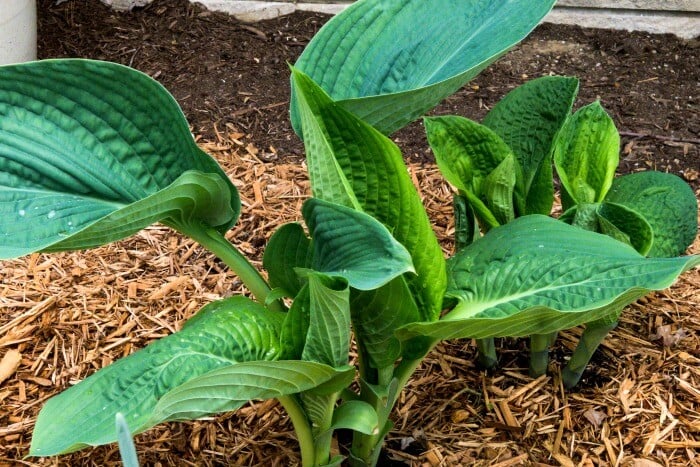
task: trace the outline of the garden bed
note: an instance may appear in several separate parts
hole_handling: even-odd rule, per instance
[[[532,381],[527,375],[526,340],[499,340],[500,370],[484,374],[475,365],[475,346],[467,340],[441,345],[427,358],[404,393],[393,415],[397,425],[389,436],[384,465],[626,465],[693,465],[700,442],[700,277],[697,270],[686,273],[670,290],[650,295],[624,311],[619,327],[607,338],[575,390],[563,391],[558,373],[581,330],[563,331],[555,348],[549,375]],[[74,0],[58,5],[49,0],[40,1],[40,57],[78,56],[124,62],[160,80],[177,98],[203,148],[216,157],[241,191],[244,214],[229,236],[244,252],[259,260],[262,246],[278,224],[296,219],[308,190],[301,145],[288,124],[288,67],[328,17],[304,12],[258,24],[245,24],[179,0],[158,1],[143,10],[116,14],[94,1]],[[164,227],[155,226],[125,241],[85,253],[38,255],[2,263],[0,271],[0,358],[10,350],[21,353],[20,367],[0,386],[0,465],[117,465],[119,456],[115,446],[102,447],[51,460],[20,460],[27,453],[34,418],[47,398],[103,366],[175,330],[203,304],[235,292],[236,278],[202,249]],[[526,80],[549,73],[581,77],[580,105],[599,97],[623,133],[622,171],[653,169],[677,173],[700,195],[700,116],[698,111],[699,43],[663,36],[546,25],[434,111],[479,118],[508,91]],[[274,402],[247,405],[236,413],[192,423],[167,424],[136,437],[143,465],[295,465],[299,460],[290,422]],[[430,213],[446,253],[452,252],[451,191],[438,175],[420,124],[415,124],[395,135]],[[690,252],[700,253],[697,239]]]

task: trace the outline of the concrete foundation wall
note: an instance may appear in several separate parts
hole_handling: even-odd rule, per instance
[[[592,8],[627,9],[650,10],[658,10],[682,12],[700,12],[700,0],[558,0],[557,6]]]

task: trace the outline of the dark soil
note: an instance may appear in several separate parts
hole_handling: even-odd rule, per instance
[[[211,139],[217,131],[236,129],[259,149],[258,158],[269,161],[302,157],[303,148],[288,122],[289,76],[287,63],[293,63],[328,16],[303,12],[254,24],[244,24],[229,15],[211,12],[182,0],[157,0],[146,8],[124,13],[113,12],[96,0],[73,0],[54,6],[55,0],[40,0],[39,57],[82,57],[114,61],[132,66],[159,80],[177,98],[195,133]],[[670,35],[654,35],[546,24],[538,27],[529,38],[436,109],[438,114],[457,114],[478,120],[511,89],[530,79],[547,74],[574,75],[582,81],[577,107],[599,98],[615,120],[623,136],[622,172],[651,168],[676,173],[691,183],[696,190],[700,188],[700,114],[699,110],[700,42],[683,40]],[[420,123],[416,123],[393,135],[408,158],[418,161],[431,158]]]

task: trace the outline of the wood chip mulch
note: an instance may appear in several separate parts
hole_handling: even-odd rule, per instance
[[[489,374],[475,367],[475,345],[467,340],[444,343],[431,353],[403,393],[393,415],[396,425],[389,436],[383,465],[444,466],[595,466],[599,465],[643,467],[700,465],[700,274],[697,269],[686,273],[671,289],[645,297],[625,310],[619,327],[605,340],[576,390],[564,391],[558,371],[577,342],[581,329],[563,331],[553,351],[549,374],[533,380],[527,376],[526,340],[499,339],[500,369]],[[46,399],[108,364],[177,329],[204,304],[240,291],[240,283],[219,261],[191,241],[158,224],[126,240],[86,252],[35,255],[0,263],[0,466],[94,465],[104,466],[121,465],[115,444],[56,458],[26,458],[35,417]],[[299,454],[290,422],[274,401],[251,403],[235,413],[196,422],[165,424],[135,437],[142,465],[167,466],[263,465],[268,466],[299,465]],[[280,223],[299,220],[300,206],[310,190],[303,163],[263,163],[247,136],[228,125],[211,141],[199,141],[204,149],[216,157],[241,191],[244,213],[229,238],[259,266],[264,244]],[[410,172],[424,199],[447,254],[452,250],[451,193],[432,163],[411,163]],[[700,238],[689,251],[700,254]]]

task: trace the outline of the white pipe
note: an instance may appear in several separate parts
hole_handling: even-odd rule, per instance
[[[2,4],[0,11],[0,65],[36,60],[37,56],[37,21],[35,0],[0,0]]]

